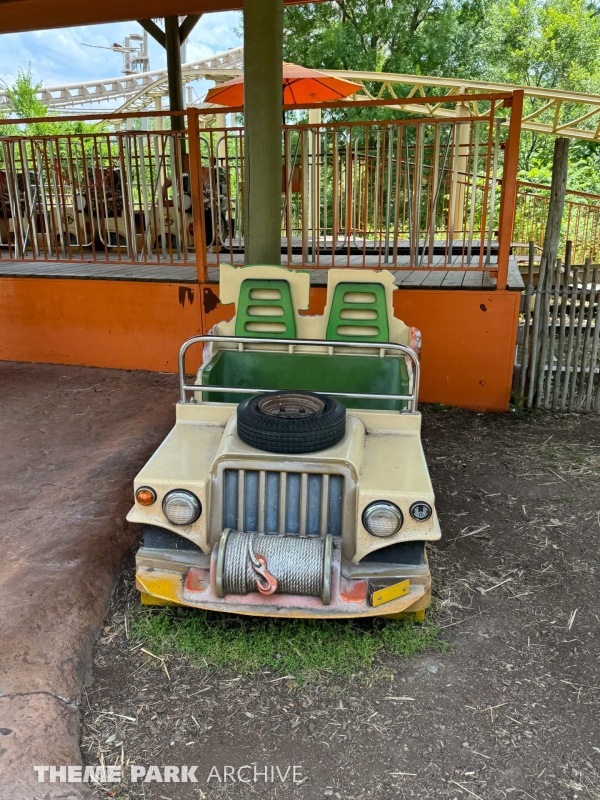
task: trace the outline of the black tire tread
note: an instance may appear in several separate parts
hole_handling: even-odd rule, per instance
[[[323,411],[305,418],[285,418],[268,415],[260,410],[258,403],[267,394],[261,394],[250,398],[239,404],[237,411],[237,435],[247,444],[260,450],[278,453],[301,453],[316,452],[334,446],[344,437],[346,426],[346,408],[334,398],[323,395],[317,395],[325,404]],[[315,396],[314,393],[305,392],[305,394]]]

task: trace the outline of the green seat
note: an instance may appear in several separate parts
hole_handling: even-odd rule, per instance
[[[393,357],[366,357],[347,355],[330,355],[311,353],[268,352],[256,350],[220,350],[202,370],[202,383],[204,387],[215,387],[217,391],[203,391],[203,401],[239,403],[248,395],[218,391],[218,387],[305,390],[325,393],[338,392],[383,394],[387,393],[408,394],[410,381],[407,365],[404,359]],[[406,408],[406,402],[393,400],[337,398],[348,408],[392,410],[399,411]]]
[[[337,284],[335,288],[327,325],[326,336],[327,340],[346,341],[389,342],[389,326],[386,293],[385,288],[382,284],[374,283],[358,283],[345,282]],[[363,332],[354,331],[350,332],[350,328],[362,328]]]
[[[235,321],[235,335],[262,338],[296,338],[296,325],[292,299],[290,285],[287,280],[245,279],[241,283]]]

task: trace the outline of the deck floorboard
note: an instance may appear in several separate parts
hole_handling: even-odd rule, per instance
[[[196,267],[192,265],[163,264],[159,265],[147,264],[73,262],[0,260],[0,277],[72,279],[186,283],[197,283]],[[459,289],[480,290],[495,290],[497,281],[487,273],[477,269],[413,269],[408,265],[402,269],[390,269],[395,279],[396,286],[400,289],[434,289],[455,290]],[[521,292],[525,286],[516,260],[511,258],[508,273],[508,289]],[[297,264],[293,266],[310,272],[312,286],[326,286],[328,269]],[[219,266],[208,266],[208,283],[219,283]],[[351,266],[362,266],[362,257],[357,257],[359,263]],[[335,266],[348,266],[346,262]]]

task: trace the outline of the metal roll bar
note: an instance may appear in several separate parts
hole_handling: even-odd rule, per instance
[[[218,342],[244,344],[277,344],[288,345],[290,354],[296,346],[328,347],[328,355],[333,355],[333,348],[346,347],[350,349],[376,349],[380,351],[380,357],[384,356],[386,350],[394,350],[409,357],[413,366],[412,392],[408,395],[337,392],[329,391],[323,393],[333,397],[340,397],[352,399],[387,400],[406,401],[410,403],[410,413],[417,413],[420,373],[419,359],[415,351],[403,344],[391,343],[320,340],[312,339],[281,339],[250,337],[204,335],[191,338],[182,345],[179,354],[179,376],[181,403],[196,403],[195,399],[187,399],[186,392],[218,392],[240,394],[253,394],[286,391],[284,388],[272,389],[253,387],[242,388],[238,387],[205,386],[196,384],[190,385],[186,383],[185,356],[189,347],[197,343]]]

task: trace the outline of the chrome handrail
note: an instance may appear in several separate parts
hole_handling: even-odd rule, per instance
[[[181,403],[195,403],[195,399],[188,400],[185,392],[218,392],[240,394],[252,394],[287,391],[281,388],[272,389],[249,387],[243,388],[237,387],[205,386],[198,384],[186,385],[185,356],[188,348],[194,344],[212,342],[283,345],[287,345],[291,348],[299,346],[327,347],[331,356],[333,348],[346,347],[352,349],[378,349],[382,355],[386,350],[394,350],[402,353],[410,358],[413,366],[412,392],[408,395],[337,392],[328,391],[323,393],[333,397],[343,397],[351,399],[394,400],[409,401],[411,414],[417,412],[420,375],[420,365],[418,356],[412,348],[398,343],[365,342],[306,339],[280,339],[236,336],[224,336],[204,335],[190,338],[182,346],[179,353],[179,376]]]

